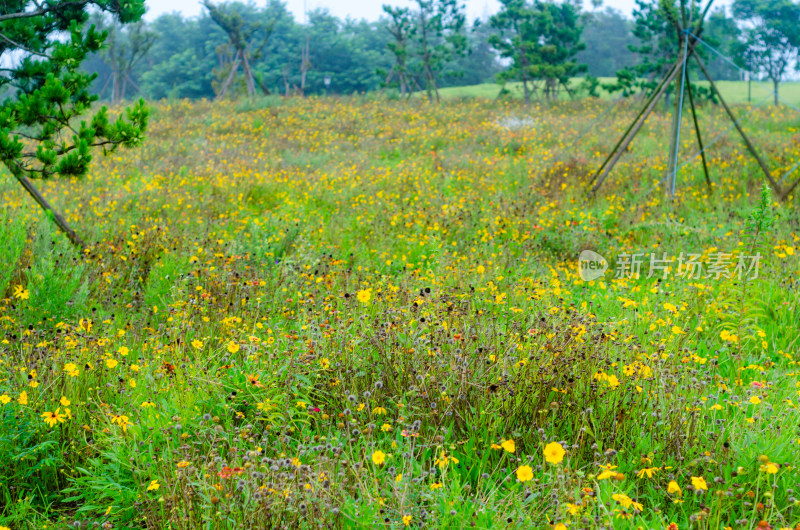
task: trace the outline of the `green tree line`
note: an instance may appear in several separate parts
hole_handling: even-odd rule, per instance
[[[82,68],[97,75],[92,88],[102,99],[117,100],[143,96],[150,99],[235,97],[244,94],[353,94],[388,88],[404,95],[419,91],[436,101],[441,87],[497,82],[521,82],[526,99],[575,93],[580,87],[571,78],[587,76],[580,88],[592,94],[600,87],[626,96],[654,85],[677,50],[672,49],[677,41],[666,20],[664,2],[638,0],[630,17],[595,0],[587,10],[576,0],[500,0],[500,10],[489,18],[467,21],[463,4],[456,0],[415,0],[410,8],[384,7],[384,14],[378,21],[340,19],[323,9],[310,11],[305,22],[297,22],[282,0],[269,0],[265,6],[230,1],[204,2],[205,10],[196,18],[174,13],[124,26],[96,14],[91,22],[109,34],[104,49],[89,55]],[[792,0],[735,0],[731,8],[719,7],[708,14],[704,39],[741,66],[778,85],[797,70],[800,41],[800,7]],[[740,72],[720,56],[705,53],[711,72],[717,79],[741,79]],[[602,83],[596,79],[612,77],[615,81]]]

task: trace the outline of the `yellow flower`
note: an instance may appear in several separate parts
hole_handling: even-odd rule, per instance
[[[556,464],[560,463],[563,459],[565,452],[563,448],[560,443],[555,442],[551,442],[545,447],[544,452],[545,460],[552,464]]]
[[[685,334],[685,333],[682,328],[681,328],[678,326],[673,326],[672,329],[672,333],[678,335],[680,335]]]
[[[513,439],[503,441],[500,445],[506,451],[510,453],[515,453],[515,443]]]
[[[128,355],[129,354],[129,350],[127,347],[123,346],[118,349],[118,353],[123,357]]]
[[[602,480],[615,477],[617,475],[617,471],[612,471],[619,466],[609,465],[599,465],[604,470],[597,476],[597,480]]]
[[[118,364],[118,363],[119,362],[112,358],[108,358],[110,359],[106,359],[105,363],[108,368],[111,369],[115,368]]]
[[[125,433],[127,430],[127,426],[131,424],[128,417],[125,415],[121,415],[117,416],[113,416],[111,421],[121,427]]]
[[[406,515],[402,517],[402,521],[405,526],[409,526],[412,520],[412,516],[410,515]]]
[[[638,478],[643,478],[647,475],[647,478],[651,478],[661,469],[658,467],[652,467],[650,468],[644,468],[640,470],[637,474]]]
[[[633,503],[631,498],[624,494],[612,494],[612,499],[618,501],[622,505],[623,509],[627,510]]]
[[[696,490],[708,490],[708,487],[706,482],[704,478],[702,477],[691,477],[691,482],[693,486]]]
[[[17,299],[28,300],[29,298],[29,290],[25,289],[20,285],[18,285],[14,287],[13,293],[14,297],[19,298]]]
[[[63,423],[65,420],[65,415],[60,413],[60,408],[57,408],[55,412],[45,412],[40,415],[48,425],[51,429],[56,423]]]
[[[197,339],[194,339],[191,343],[192,346],[196,349],[200,349],[204,346],[203,342]]]
[[[677,483],[677,482],[673,480],[668,483],[667,491],[669,493],[667,494],[681,496],[682,494],[681,489]]]
[[[364,304],[368,304],[370,300],[371,296],[371,289],[364,289],[366,290],[362,290],[358,291],[357,296],[358,301]]]
[[[20,405],[27,405],[28,403],[28,396],[26,391],[22,391],[19,396],[18,401]]]
[[[77,366],[73,363],[67,363],[64,367],[64,371],[71,377],[76,377],[80,374],[79,373]]]
[[[664,309],[673,313],[675,313],[677,312],[677,308],[674,304],[670,303],[664,303],[663,305]]]
[[[779,469],[777,465],[771,462],[770,462],[762,466],[763,472],[764,471],[768,474],[773,474],[777,473]]]
[[[10,396],[6,395],[8,394],[2,394],[4,395],[0,395],[0,404],[4,405],[8,404],[11,400]]]
[[[156,480],[152,480],[147,487],[147,491],[154,491],[159,489],[160,485],[158,481]]]
[[[190,465],[190,462],[184,460],[179,462],[175,465],[179,468],[183,468],[186,467]]]
[[[761,403],[761,399],[757,396],[752,396],[749,400],[749,402],[755,405],[757,405]]]
[[[524,465],[518,468],[516,474],[517,479],[521,482],[526,482],[532,480],[533,474],[531,466]]]
[[[386,458],[386,454],[379,450],[377,450],[373,452],[372,456],[372,460],[375,465],[383,465],[385,462]]]
[[[240,347],[236,342],[232,341],[228,343],[227,347],[227,351],[232,354],[234,354],[238,352],[240,348]]]
[[[553,526],[553,530],[567,530],[567,526],[563,523],[558,523]]]
[[[67,407],[72,403],[64,396],[62,396],[59,402],[60,402],[61,406]]]

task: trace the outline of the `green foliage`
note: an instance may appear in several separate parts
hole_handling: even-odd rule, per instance
[[[439,101],[438,83],[443,72],[456,57],[466,52],[467,40],[464,33],[466,20],[463,4],[456,0],[416,0],[416,9],[412,14],[414,22],[412,33],[415,54],[413,66],[415,76],[420,79],[429,101]]]
[[[91,147],[101,146],[109,152],[119,145],[134,146],[140,144],[147,121],[147,112],[142,102],[130,110],[125,117],[110,123],[104,108],[95,114],[89,123],[75,124],[77,118],[87,113],[97,97],[90,94],[89,87],[94,76],[81,71],[80,66],[90,53],[98,52],[107,36],[106,32],[99,32],[92,26],[83,31],[91,5],[110,13],[121,23],[135,22],[144,14],[144,2],[139,0],[121,4],[110,1],[84,2],[75,3],[66,1],[51,2],[42,7],[32,1],[19,1],[8,7],[0,17],[0,31],[6,38],[0,46],[0,53],[4,57],[14,53],[22,54],[22,59],[11,70],[12,75],[0,77],[0,89],[5,88],[12,94],[0,105],[0,161],[17,177],[79,176],[85,173],[91,160]],[[15,17],[16,11],[30,15]],[[68,38],[61,38],[66,31]]]
[[[764,74],[773,82],[775,94],[773,103],[777,106],[779,102],[778,85],[798,64],[800,53],[800,5],[790,0],[736,0],[733,5],[733,12],[741,22],[743,29],[742,37],[736,48],[738,61],[751,72]]]
[[[0,217],[0,249],[4,249],[0,253],[0,293],[5,293],[9,291],[9,287],[13,276],[17,270],[19,260],[26,242],[25,226],[21,223],[15,222],[9,218],[7,213],[3,213]]]
[[[571,2],[537,1],[530,3],[526,0],[503,0],[501,10],[489,21],[497,32],[490,37],[490,42],[504,58],[510,61],[510,66],[498,76],[501,81],[517,80],[522,81],[525,101],[529,102],[533,92],[539,90],[546,98],[553,98],[561,87],[569,91],[569,78],[586,70],[586,66],[575,63],[575,56],[586,47],[580,41],[582,30],[579,7]]]
[[[63,319],[84,312],[89,289],[84,273],[85,267],[81,262],[80,252],[71,246],[65,239],[56,237],[51,220],[44,218],[37,228],[31,252],[32,263],[25,273],[27,287],[30,294],[29,302],[39,309],[40,315],[50,318]]]
[[[633,24],[632,20],[621,12],[608,6],[605,10],[585,11],[580,18],[583,26],[582,40],[586,45],[585,49],[579,52],[576,58],[579,63],[587,65],[587,73],[597,77],[613,75],[623,68],[633,66],[636,61],[636,55],[628,48],[637,42],[632,32]]]

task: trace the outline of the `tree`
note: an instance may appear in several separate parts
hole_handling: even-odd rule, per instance
[[[97,97],[90,94],[89,88],[96,75],[80,71],[80,66],[90,53],[99,51],[107,35],[92,26],[84,31],[90,12],[95,9],[112,14],[122,24],[138,22],[145,11],[143,0],[131,0],[121,3],[116,0],[53,0],[46,2],[31,0],[4,1],[0,19],[0,57],[4,66],[0,81],[0,89],[11,95],[0,104],[0,160],[41,207],[46,210],[74,244],[85,248],[84,243],[62,216],[55,212],[30,179],[57,176],[81,176],[87,172],[92,157],[91,148],[102,147],[108,152],[120,145],[135,146],[141,142],[147,121],[147,109],[141,100],[116,121],[110,122],[106,108],[99,109],[88,121],[77,122],[77,118],[87,113]]]
[[[500,0],[501,8],[497,14],[490,18],[490,24],[496,31],[489,39],[490,44],[497,50],[501,57],[509,62],[508,67],[498,74],[498,79],[503,82],[511,80],[519,80],[522,84],[525,104],[530,103],[532,89],[531,84],[534,78],[532,50],[538,37],[534,23],[534,10],[526,0]]]
[[[540,89],[547,99],[554,98],[560,87],[569,91],[569,78],[586,70],[585,65],[578,64],[575,57],[585,46],[581,41],[580,11],[578,5],[568,2],[538,1],[530,3],[525,0],[501,0],[501,9],[489,22],[497,31],[490,41],[504,59],[509,61],[509,67],[498,76],[503,81],[517,79],[522,82],[525,101],[529,102],[532,94]]]
[[[502,69],[496,52],[490,44],[489,39],[493,31],[487,20],[476,19],[466,34],[467,42],[466,53],[456,56],[443,74],[441,86],[460,86],[480,84],[494,81],[498,72]]]
[[[228,36],[228,50],[218,49],[217,53],[221,64],[227,71],[227,75],[224,79],[217,93],[217,97],[221,99],[225,97],[241,64],[244,75],[248,96],[256,95],[256,87],[251,65],[251,48],[258,34],[262,34],[265,41],[269,39],[274,22],[248,22],[243,15],[230,5],[220,6],[216,5],[209,0],[203,0],[203,4],[206,8],[211,18]],[[261,89],[266,93],[270,92],[263,84]]]
[[[464,32],[466,20],[463,4],[459,4],[457,0],[415,0],[417,5],[415,15],[414,35],[416,39],[419,74],[423,82],[429,101],[439,101],[438,81],[442,73],[454,57],[463,54],[466,50],[467,41]]]
[[[133,79],[135,67],[147,54],[155,42],[157,35],[146,28],[145,24],[141,21],[125,26],[113,22],[105,28],[108,34],[104,48],[101,53],[104,60],[111,70],[109,80],[111,84],[112,102],[117,103],[125,98],[129,84],[144,95],[141,88]],[[102,28],[105,24],[105,17],[101,17],[101,23],[97,26]]]
[[[800,6],[789,0],[735,0],[733,4],[733,14],[740,22],[743,32],[738,55],[741,64],[752,71],[765,74],[773,83],[775,107],[779,105],[779,85],[787,73],[791,72],[797,64],[800,41]]]
[[[394,62],[384,81],[384,86],[397,85],[401,95],[411,94],[414,81],[410,74],[408,65],[409,55],[409,46],[413,30],[413,22],[411,13],[408,8],[396,8],[383,4],[382,9],[390,18],[385,27],[392,39],[387,45],[394,58]]]
[[[187,19],[177,13],[163,14],[148,24],[149,29],[157,34],[157,39],[144,60],[137,69],[138,79],[143,90],[153,99],[170,98],[215,98],[214,88],[216,80],[214,76],[216,46],[227,37],[224,31],[205,13],[198,17]]]
[[[575,60],[576,55],[586,47],[581,41],[582,29],[580,22],[580,5],[567,1],[558,2],[536,0],[535,5],[535,24],[539,37],[534,43],[533,52],[535,59],[533,63],[533,74],[543,81],[545,98],[553,99],[560,87],[570,93],[569,82],[570,78],[586,71],[586,65],[580,64]]]
[[[719,7],[710,13],[705,21],[704,40],[716,48],[727,57],[734,57],[738,54],[741,31],[736,20],[729,15],[725,7]],[[739,70],[725,60],[715,54],[706,57],[706,64],[710,72],[715,79],[726,80],[734,80],[739,79]]]
[[[577,56],[578,61],[588,66],[588,73],[593,76],[602,77],[614,76],[618,71],[636,65],[636,56],[628,47],[636,45],[637,41],[632,32],[632,21],[617,10],[609,7],[604,10],[591,11],[584,14],[582,22],[583,28],[582,39],[586,46]]]

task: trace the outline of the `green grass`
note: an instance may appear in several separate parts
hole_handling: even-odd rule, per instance
[[[770,82],[761,83],[755,81],[751,83],[748,100],[748,83],[744,81],[715,81],[725,101],[731,104],[761,103],[766,106],[773,105],[773,89]],[[492,83],[482,84],[460,87],[448,87],[440,90],[441,95],[448,98],[471,97],[487,98],[492,99],[498,97],[503,86]],[[779,95],[786,102],[800,108],[800,82],[784,82],[779,89]],[[521,83],[509,83],[504,86],[511,93],[512,97],[521,98],[523,94]],[[602,99],[610,99],[618,97],[601,89],[600,93]],[[572,86],[577,88],[583,78],[574,78],[571,82]],[[600,78],[600,83],[613,83],[615,78]],[[700,86],[709,87],[708,81],[698,82]]]

